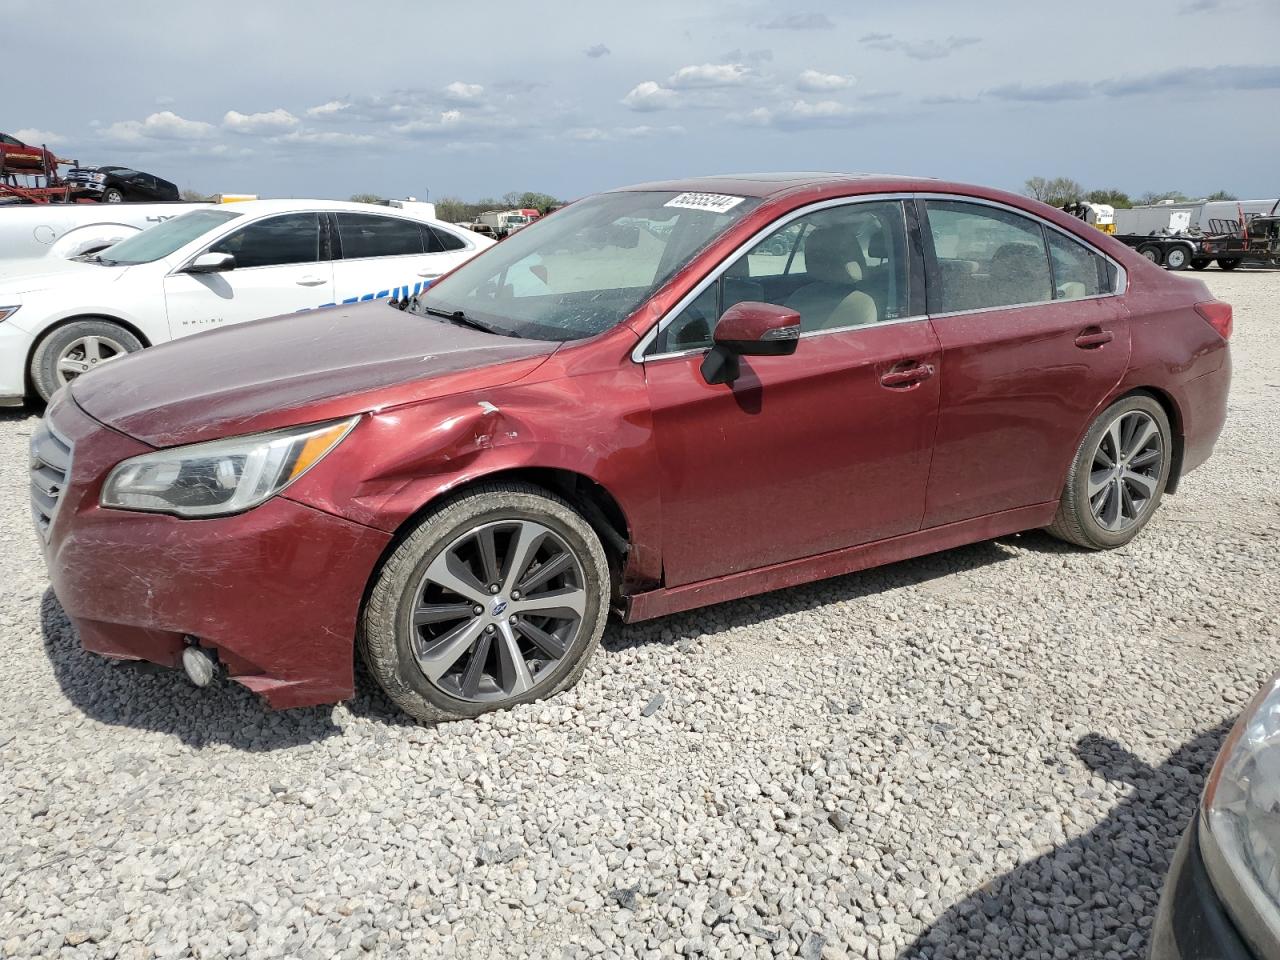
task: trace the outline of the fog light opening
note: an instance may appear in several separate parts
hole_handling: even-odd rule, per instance
[[[216,673],[217,665],[215,659],[207,652],[196,646],[188,646],[183,651],[182,662],[185,673],[192,683],[198,687],[207,687],[213,680]]]

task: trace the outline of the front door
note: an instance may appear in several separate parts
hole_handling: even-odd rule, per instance
[[[175,338],[204,330],[321,306],[333,302],[333,270],[321,241],[319,217],[314,212],[271,216],[252,222],[213,244],[207,252],[230,253],[237,259],[234,269],[215,273],[199,274],[175,273],[165,278],[164,286],[171,336]]]
[[[1058,499],[1075,449],[1097,407],[1108,397],[1127,369],[1129,354],[1128,314],[1116,292],[1117,267],[1085,244],[1057,229],[1000,207],[949,200],[928,200],[924,204],[930,315],[943,352],[940,411],[924,526],[931,527]]]
[[[782,226],[724,269],[659,333],[644,363],[661,469],[664,573],[667,586],[676,586],[912,532],[921,522],[938,401],[939,346],[928,322],[913,307],[909,249],[902,205],[896,201],[870,201],[823,209]],[[731,304],[744,301],[783,304],[801,313],[803,335],[794,356],[742,358],[742,376],[733,385],[708,385],[698,372],[716,320]]]

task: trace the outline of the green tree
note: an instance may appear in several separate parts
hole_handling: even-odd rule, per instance
[[[1070,178],[1064,177],[1047,178],[1041,177],[1031,177],[1024,183],[1024,194],[1053,206],[1058,206],[1077,201],[1084,197],[1085,191],[1080,183]]]
[[[351,196],[350,199],[353,202],[375,204],[381,204],[385,202],[381,196],[370,193],[358,193]]]
[[[1128,194],[1115,188],[1091,190],[1085,197],[1088,202],[1099,204],[1107,204],[1118,209],[1126,209],[1132,207],[1133,203]]]
[[[1238,196],[1223,190],[1218,190],[1208,195],[1205,199],[1209,201],[1228,201],[1239,200]]]
[[[1169,191],[1161,192],[1147,191],[1138,198],[1138,202],[1145,205],[1166,202],[1173,202],[1177,203],[1188,202],[1191,198],[1179,191]]]

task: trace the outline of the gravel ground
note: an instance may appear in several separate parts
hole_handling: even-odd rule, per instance
[[[810,957],[1143,957],[1162,876],[1226,726],[1280,660],[1274,617],[1280,508],[1279,273],[1201,274],[1236,309],[1235,384],[1228,427],[1213,462],[1191,475],[1135,544],[1108,554],[1081,553],[1036,532],[634,627],[613,626],[581,686],[553,701],[436,729],[406,723],[369,685],[348,705],[273,715],[238,687],[198,691],[177,675],[112,664],[81,651],[45,580],[27,513],[26,441],[37,421],[21,413],[0,416],[0,791],[0,955],[54,957],[405,957],[790,956]]]

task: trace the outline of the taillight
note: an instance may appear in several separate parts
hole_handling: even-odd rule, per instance
[[[1233,325],[1233,309],[1230,304],[1214,300],[1195,304],[1194,308],[1198,314],[1214,328],[1224,339],[1229,339],[1232,333]]]

